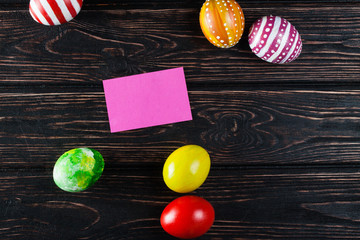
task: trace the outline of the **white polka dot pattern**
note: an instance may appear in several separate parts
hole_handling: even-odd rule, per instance
[[[201,28],[205,36],[209,42],[216,46],[220,48],[229,48],[234,46],[238,43],[242,36],[244,30],[245,22],[245,18],[242,10],[239,4],[234,0],[206,0],[203,5],[201,9],[199,19]]]
[[[268,62],[280,64],[292,62],[294,60],[300,55],[302,48],[302,43],[300,35],[293,25],[290,24],[286,19],[276,16],[264,16],[253,23],[251,27],[248,39],[251,50],[260,58]]]

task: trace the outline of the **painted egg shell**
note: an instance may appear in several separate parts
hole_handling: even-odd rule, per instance
[[[29,11],[34,20],[44,25],[59,25],[71,21],[80,11],[84,0],[30,0]]]
[[[223,48],[227,48],[232,47],[238,43],[242,36],[244,30],[245,20],[243,12],[239,4],[234,0],[206,0],[201,9],[200,14],[200,25],[203,33],[208,40],[215,46]]]
[[[199,237],[204,234],[210,229],[213,224],[215,217],[215,212],[213,206],[206,200],[200,197],[191,195],[189,196],[183,196],[176,199],[171,202],[166,206],[161,215],[160,221],[161,225],[166,232],[175,237],[182,239],[191,239]]]
[[[72,192],[79,192],[85,190],[94,184],[100,177],[103,171],[104,167],[104,161],[102,155],[98,151],[88,148],[78,148],[67,151],[63,154],[57,161],[54,167],[53,172],[53,177],[54,181],[58,187],[65,191]]]
[[[172,190],[179,193],[187,193],[193,191],[198,188],[203,184],[207,177],[209,173],[211,164],[210,158],[208,152],[203,148],[197,145],[186,145],[177,149],[169,155],[167,159],[164,164],[163,171],[163,178],[166,185]]]
[[[277,16],[264,16],[253,23],[251,27],[248,39],[251,50],[260,58],[268,62],[280,64],[292,62],[294,60],[299,56],[302,49],[302,43],[300,35],[293,25],[285,19]]]

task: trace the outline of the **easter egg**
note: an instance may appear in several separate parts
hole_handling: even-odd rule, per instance
[[[215,46],[223,48],[228,48],[232,47],[238,43],[242,36],[244,30],[245,20],[243,12],[239,4],[234,0],[206,0],[203,5],[201,9],[199,18],[202,31],[206,38]]]
[[[194,196],[184,196],[176,199],[169,203],[163,211],[160,220],[161,225],[166,232],[175,237],[183,239],[189,239],[199,237],[207,232],[211,227],[214,221],[215,215],[214,209],[210,203],[206,200],[200,197]]]
[[[54,167],[53,172],[53,177],[54,181],[58,187],[65,191],[72,192],[77,192],[85,190],[94,184],[100,177],[103,171],[104,167],[104,161],[102,155],[98,151],[88,148],[78,148],[67,151],[61,156],[57,161]]]
[[[71,21],[80,11],[84,0],[30,0],[29,9],[30,14],[35,21],[44,25],[59,25]]]
[[[164,164],[163,171],[163,177],[164,181],[169,188],[174,191],[180,193],[187,193],[193,191],[202,185],[206,179],[209,173],[211,164],[209,155],[205,149],[199,146],[195,145],[187,145],[177,149],[172,153],[168,157]]]
[[[293,25],[285,19],[277,16],[264,16],[253,23],[251,27],[248,39],[251,50],[260,58],[268,62],[280,64],[292,62],[294,60],[300,55],[302,48],[302,43],[300,35]]]

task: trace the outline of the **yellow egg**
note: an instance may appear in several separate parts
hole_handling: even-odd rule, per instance
[[[208,40],[215,46],[223,48],[227,48],[235,46],[241,38],[244,31],[245,22],[245,18],[242,10],[239,4],[234,0],[206,0],[203,5],[201,9],[199,19],[201,28],[203,33]]]
[[[163,178],[167,186],[172,190],[179,193],[187,193],[193,191],[202,185],[206,179],[209,173],[211,163],[209,155],[205,149],[199,146],[195,145],[187,145],[177,149],[172,153],[170,155],[165,162],[163,169]]]

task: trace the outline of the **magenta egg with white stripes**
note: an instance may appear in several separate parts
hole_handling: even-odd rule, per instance
[[[84,0],[30,0],[29,9],[30,14],[35,21],[44,25],[59,25],[70,21],[76,16],[77,16],[81,9]]]
[[[279,64],[288,63],[293,61],[300,55],[302,48],[302,44],[301,37],[299,33],[292,24],[285,19],[277,16],[265,16],[255,21],[253,24],[252,24],[248,38],[249,44],[252,51],[260,58],[268,62],[273,63]]]

